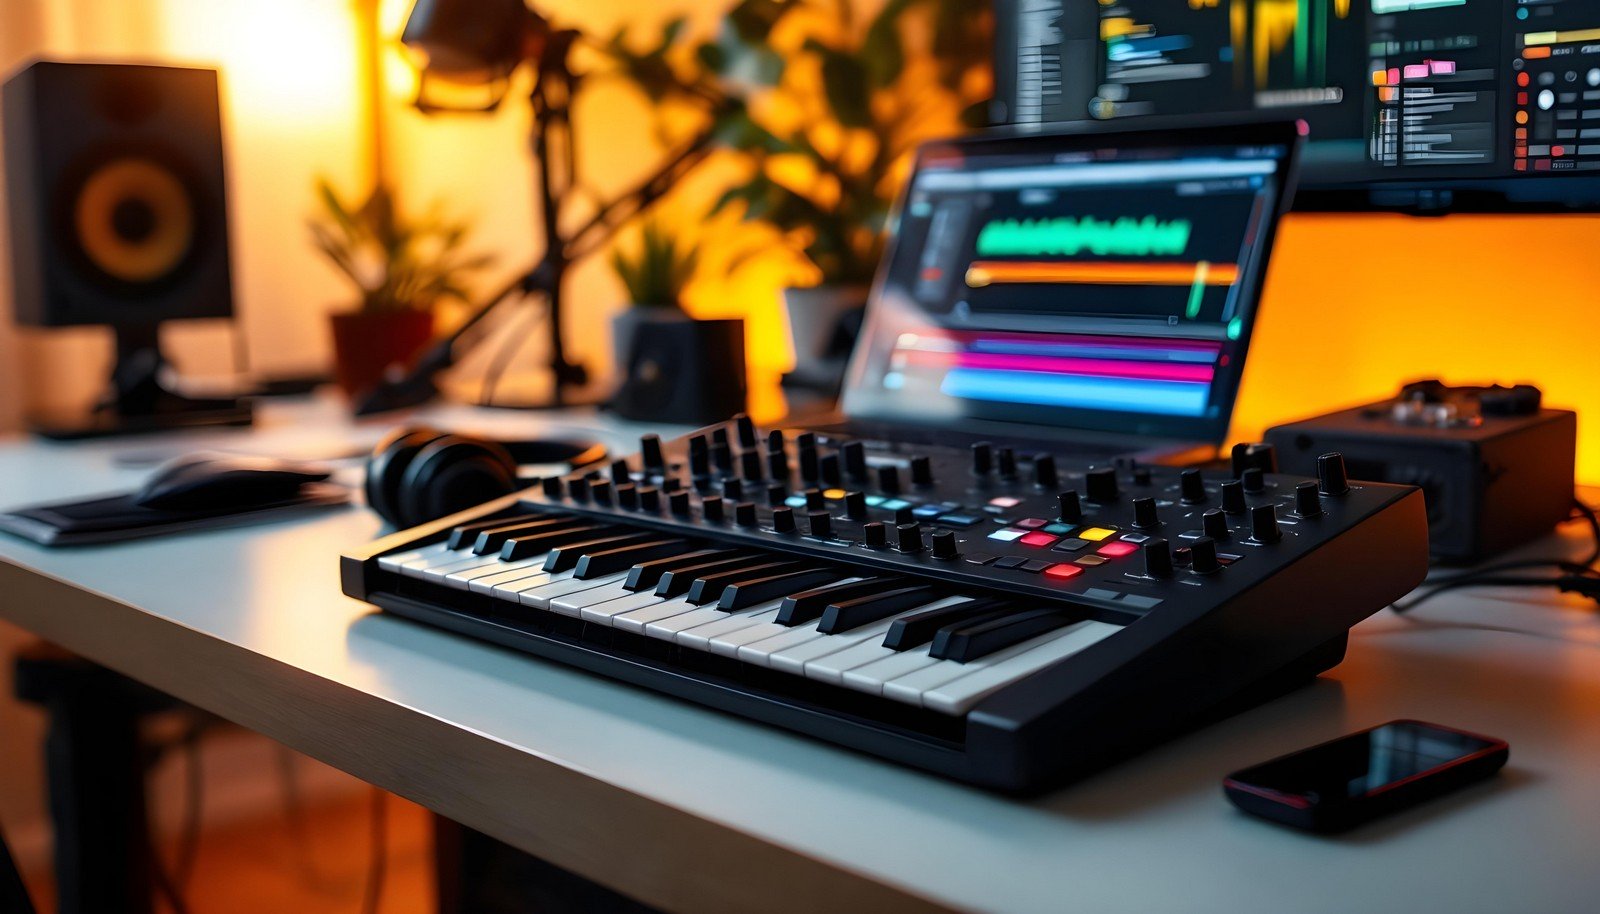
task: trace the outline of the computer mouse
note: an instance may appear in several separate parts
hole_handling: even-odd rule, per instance
[[[269,458],[200,453],[179,458],[158,469],[133,496],[140,506],[164,510],[243,509],[285,500],[295,496],[303,485],[328,479],[332,471],[318,464]]]

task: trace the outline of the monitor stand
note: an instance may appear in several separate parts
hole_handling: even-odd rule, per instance
[[[251,425],[253,411],[248,401],[230,398],[191,398],[165,388],[160,376],[168,364],[160,348],[156,324],[115,327],[116,360],[107,391],[98,403],[81,410],[44,413],[30,417],[30,426],[36,434],[51,440],[68,440],[129,434],[139,434],[182,428]]]

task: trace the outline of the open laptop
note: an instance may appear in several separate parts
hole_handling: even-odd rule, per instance
[[[1277,223],[1289,203],[1304,126],[1294,121],[1172,126],[1146,120],[1135,130],[1094,125],[1050,132],[993,134],[927,144],[920,150],[891,224],[892,241],[870,299],[842,394],[843,423],[831,429],[877,441],[960,446],[980,440],[1017,444],[1037,442],[1058,453],[1171,462],[1209,457],[1226,437]]]

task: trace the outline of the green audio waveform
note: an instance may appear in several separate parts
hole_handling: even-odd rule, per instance
[[[1046,219],[1007,219],[991,221],[981,229],[976,244],[978,256],[1070,256],[1082,254],[1132,256],[1178,255],[1185,252],[1190,235],[1191,222],[1179,218],[1163,222],[1152,215],[1139,218],[1121,217],[1108,221],[1089,216]]]

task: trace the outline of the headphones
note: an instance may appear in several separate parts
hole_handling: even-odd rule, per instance
[[[533,481],[519,476],[519,466],[537,464],[567,464],[574,467],[603,460],[608,452],[604,445],[593,441],[552,439],[510,442],[501,442],[424,427],[399,428],[378,444],[366,462],[365,494],[369,507],[396,528],[408,528],[467,509],[526,487]]]

